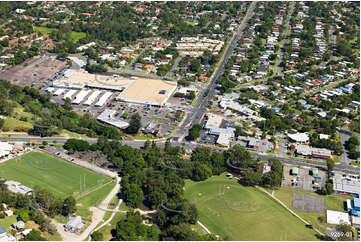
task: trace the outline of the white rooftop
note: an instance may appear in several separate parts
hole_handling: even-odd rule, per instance
[[[221,124],[223,119],[221,116],[215,114],[209,113],[207,115],[208,119],[205,126],[205,129],[217,128],[220,127]]]
[[[114,110],[105,109],[97,118],[97,120],[99,120],[103,122],[114,126],[118,128],[125,128],[129,126],[129,123],[126,122],[118,119],[114,118],[114,114],[117,112]]]
[[[333,177],[333,186],[334,184],[333,190],[339,192],[346,193],[359,194],[360,192],[360,181],[358,180],[353,180],[349,178],[343,177],[341,175],[337,174]]]
[[[350,225],[350,218],[348,213],[331,210],[327,210],[327,216],[326,214],[327,219],[327,223],[330,224],[340,224],[345,223]]]
[[[288,137],[292,140],[296,141],[297,142],[308,142],[309,140],[309,135],[306,133],[297,133],[293,134],[288,134]]]
[[[0,142],[0,149],[2,150],[6,150],[11,151],[12,150],[14,145],[12,144],[10,144],[6,142]]]

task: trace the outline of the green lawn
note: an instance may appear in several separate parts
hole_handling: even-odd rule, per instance
[[[245,187],[237,183],[236,179],[228,179],[224,174],[220,176],[215,176],[205,181],[199,182],[186,181],[185,190],[185,194],[186,198],[197,206],[199,213],[199,221],[205,225],[212,233],[217,234],[226,240],[316,240],[315,231],[306,228],[304,224],[271,198],[256,188],[250,187]]]
[[[76,200],[77,211],[76,214],[81,216],[86,226],[90,224],[92,216],[92,212],[88,209],[91,207],[95,207],[99,205],[105,198],[108,195],[115,185],[114,181],[97,190],[91,193],[86,196]],[[69,219],[61,215],[57,215],[54,219],[60,223],[64,223],[65,224],[68,220]],[[106,219],[107,213],[106,212],[104,219],[105,221]]]
[[[187,21],[186,19],[185,23],[187,23],[187,24],[192,26],[196,26],[198,23],[197,21]]]
[[[11,230],[10,226],[17,221],[16,216],[17,215],[13,215],[13,216],[3,218],[5,219],[0,219],[0,227],[4,228],[7,232],[10,232]]]
[[[80,40],[79,39],[86,37],[86,33],[82,32],[76,32],[72,31],[71,36],[72,41],[75,43],[76,43]]]
[[[74,132],[68,131],[70,130],[63,129],[60,134],[60,136],[63,136],[61,137],[65,136],[73,138],[90,138],[84,134],[79,134]]]
[[[44,35],[45,34],[50,34],[54,31],[58,29],[54,28],[51,28],[39,26],[33,26],[33,30],[37,32],[39,32]]]
[[[50,28],[39,26],[33,26],[34,31],[40,32],[42,34],[48,34],[53,33],[51,32],[58,30],[55,28]],[[82,32],[78,32],[72,31],[71,36],[71,38],[72,42],[76,43],[80,40],[79,39],[86,37],[86,33]]]
[[[100,189],[93,192],[86,196],[82,198],[77,200],[77,214],[81,216],[84,220],[85,221],[91,221],[92,212],[91,212],[87,209],[90,207],[95,207],[99,205],[110,192],[113,188],[115,186],[115,182],[113,182],[106,185]]]
[[[103,237],[104,241],[109,241],[112,237],[111,231],[116,228],[116,225],[118,221],[126,216],[126,214],[124,213],[116,213],[113,218],[108,225],[107,225],[103,227],[99,230],[98,231],[103,234]],[[108,219],[110,217],[110,213],[109,212],[109,216]]]
[[[332,226],[325,223],[326,213],[308,212],[292,209],[292,199],[293,193],[298,193],[307,194],[319,197],[323,197],[325,200],[325,205],[324,203],[325,210],[329,210],[344,211],[344,201],[348,199],[352,199],[352,197],[344,195],[333,195],[325,196],[319,195],[314,192],[302,190],[301,189],[285,188],[283,187],[275,191],[274,195],[283,202],[291,209],[300,216],[322,232],[325,232],[326,228]],[[324,218],[324,220],[319,220],[320,217]]]
[[[352,165],[355,166],[360,167],[360,162],[358,161],[352,160]]]
[[[111,230],[114,229],[115,229],[117,223],[120,219],[125,217],[127,215],[124,213],[116,213],[113,218],[109,224],[105,226],[98,230],[103,234],[103,238],[105,241],[109,241],[112,237]],[[110,209],[114,209],[118,203],[119,202],[119,198],[116,196],[112,199],[111,204],[113,205],[109,205],[108,208]],[[122,202],[121,207],[120,205],[119,210],[125,210],[129,211],[132,210],[132,209],[126,206],[124,202]],[[106,212],[104,217],[103,220],[104,221],[108,220],[110,218],[111,214],[110,212]],[[104,222],[102,222],[97,225],[99,226]]]
[[[9,126],[11,132],[12,131],[13,131],[16,126],[22,126],[32,128],[33,126],[30,122],[26,122],[16,119],[12,117],[7,117],[5,120],[4,126]]]
[[[20,182],[24,185],[33,188],[37,186],[47,189],[53,192],[56,196],[63,197],[71,195],[75,195],[105,183],[111,179],[109,178],[61,159],[42,152],[31,152],[0,164],[0,176],[8,180],[12,180]]]

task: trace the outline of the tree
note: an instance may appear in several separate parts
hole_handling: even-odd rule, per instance
[[[143,192],[141,188],[136,184],[132,183],[130,184],[128,183],[123,185],[123,194],[125,203],[129,206],[135,208],[139,207],[140,204],[143,198]]]
[[[86,65],[86,70],[90,73],[103,73],[107,71],[107,68],[105,66],[98,64],[94,64],[92,65]]]
[[[192,72],[199,72],[201,67],[201,64],[199,59],[197,58],[196,58],[191,62],[190,69]]]
[[[102,241],[104,240],[103,235],[101,232],[97,231],[96,231],[92,233],[91,236],[92,241]]]
[[[0,129],[2,129],[4,125],[5,121],[5,120],[0,118]]]
[[[262,185],[265,186],[270,186],[271,188],[280,187],[282,182],[283,170],[283,165],[279,160],[275,159],[270,159],[269,162],[272,163],[271,167],[271,171],[263,175],[262,180]]]
[[[175,114],[175,117],[178,122],[180,122],[182,119],[184,115],[184,112],[180,110],[177,110]],[[0,127],[1,129],[1,125]]]
[[[163,239],[167,240],[184,241],[197,241],[201,240],[200,236],[194,231],[193,232],[188,224],[180,224],[178,225],[173,225],[169,227],[166,231],[166,237]]]
[[[258,165],[257,161],[251,157],[250,153],[243,147],[242,148],[239,144],[235,145],[227,151],[226,156],[227,162],[231,165],[230,168],[231,168],[238,171],[242,169],[247,169],[251,168],[255,169],[259,166]]]
[[[89,144],[88,142],[84,140],[74,139],[68,139],[63,146],[63,148],[69,151],[71,150],[74,151],[86,151],[88,150],[90,145]]]
[[[336,229],[339,233],[340,232],[341,236],[337,238],[336,239],[340,241],[352,241],[353,239],[353,231],[352,226],[345,223],[337,225],[336,224]]]
[[[200,181],[205,180],[211,176],[212,176],[212,172],[211,168],[210,168],[205,164],[200,163],[196,163],[195,166],[194,170],[193,168],[193,173],[191,179],[196,181]]]
[[[30,233],[25,236],[24,238],[20,239],[20,241],[45,241],[48,239],[43,238],[40,233],[39,231],[33,229]]]
[[[17,219],[26,222],[30,220],[29,211],[30,210],[24,209],[20,209],[19,212]]]
[[[352,159],[356,159],[360,157],[360,152],[359,152],[354,149],[355,150],[351,150],[349,153],[349,158]]]
[[[328,173],[330,174],[333,170],[335,165],[335,161],[331,159],[328,159],[327,161]]]
[[[247,186],[254,186],[260,184],[262,178],[259,172],[251,171],[253,170],[249,170],[244,173],[244,176],[242,180],[242,183]]]
[[[141,126],[141,117],[137,112],[136,114],[132,115],[131,119],[129,123],[129,127],[126,130],[127,133],[132,134],[137,134]]]
[[[71,214],[75,213],[77,209],[76,208],[76,199],[75,201],[74,197],[70,196],[68,197],[64,200],[62,211],[63,215],[68,216],[70,214]]]
[[[198,138],[200,135],[200,130],[202,129],[201,125],[197,124],[193,125],[193,126],[190,131],[188,137],[190,140],[194,140]]]
[[[155,225],[154,225],[150,228],[142,223],[143,220],[139,212],[134,213],[132,212],[128,212],[126,216],[126,218],[120,220],[117,224],[115,229],[115,233],[114,240],[120,240],[125,241],[134,240],[132,241],[139,240],[147,240],[148,238],[152,240],[159,240],[159,236],[160,232],[158,228],[158,232],[157,229]]]
[[[360,144],[358,139],[354,137],[350,137],[345,143],[345,148],[349,150],[351,150]]]
[[[332,194],[333,190],[333,184],[331,182],[327,182],[325,186],[326,192],[328,195]]]
[[[273,177],[271,172],[269,172],[265,173],[262,177],[262,178],[261,182],[263,186],[267,186],[274,187],[275,183],[274,185]]]
[[[145,239],[143,240],[150,241],[158,241],[160,237],[161,233],[160,229],[155,225],[151,225],[153,226],[147,227],[147,234]]]
[[[69,54],[67,52],[63,51],[63,52],[58,53],[56,59],[61,60],[65,60],[68,56]]]

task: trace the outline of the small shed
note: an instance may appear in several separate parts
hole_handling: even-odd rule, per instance
[[[297,176],[299,172],[299,169],[297,167],[293,167],[291,170],[291,175],[296,175]]]
[[[12,210],[6,210],[3,212],[7,215],[5,216],[13,216],[14,214]]]
[[[68,222],[68,223],[64,225],[66,231],[67,230],[68,230],[74,233],[80,232],[84,225],[80,216],[75,216],[77,217],[71,217]]]
[[[26,229],[24,230],[20,233],[24,236],[28,235],[32,230],[33,229]]]
[[[0,235],[2,235],[6,234],[6,230],[4,228],[0,227]]]

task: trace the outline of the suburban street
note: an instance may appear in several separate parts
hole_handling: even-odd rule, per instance
[[[145,52],[146,51],[150,48],[150,45],[147,45],[138,55],[135,59],[134,58],[128,66],[127,70],[133,70],[134,68],[134,63],[138,63],[137,62],[139,59]]]
[[[305,91],[300,95],[302,98],[307,95],[310,96],[311,96],[319,92],[325,91],[325,90],[336,87],[342,83],[342,82],[347,81],[344,79],[340,79],[342,80],[335,81],[327,85],[321,87],[320,85],[319,88],[314,88],[309,91]],[[352,78],[352,77],[348,79],[352,79],[357,80],[356,78]]]
[[[166,75],[166,78],[170,78],[173,74],[174,71],[177,67],[182,58],[181,56],[178,56],[175,61],[173,65],[169,71]]]
[[[276,70],[276,74],[277,76],[281,75],[281,67],[279,66],[283,59],[284,53],[283,49],[287,41],[289,33],[290,25],[290,20],[294,10],[295,4],[295,2],[292,2],[292,4],[290,8],[290,11],[287,18],[287,21],[283,38],[282,43],[280,49],[281,50],[280,53],[277,63]]]
[[[334,35],[335,29],[334,31],[334,27],[331,27],[330,31],[329,32],[329,45],[332,45],[334,49],[336,46],[336,35]],[[333,49],[332,52],[331,60],[337,61],[337,57],[333,54],[335,54],[335,52]]]

